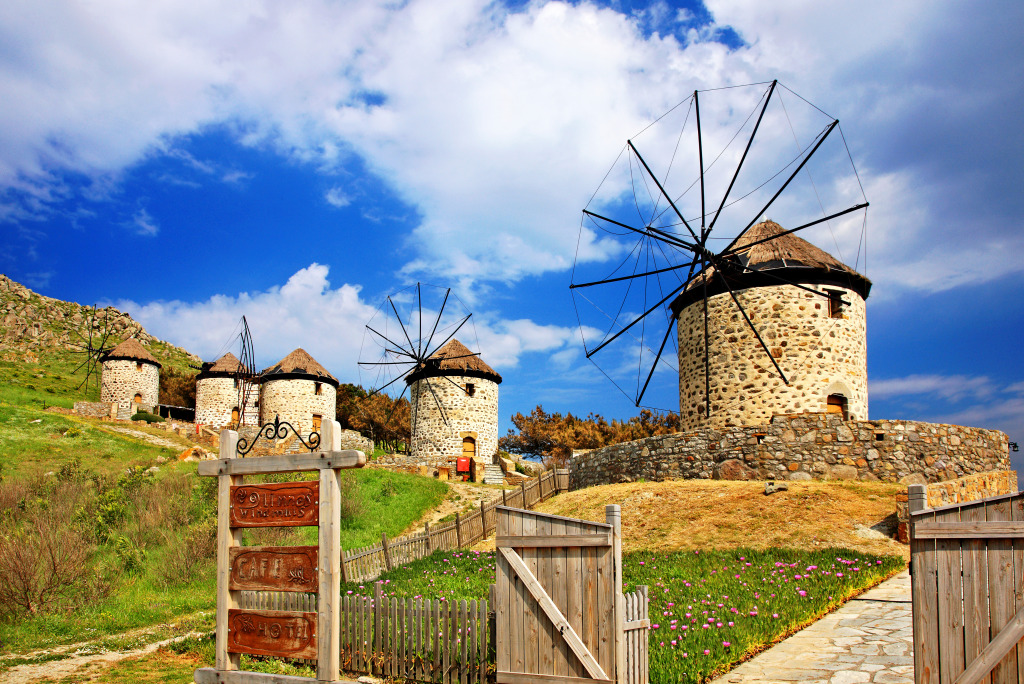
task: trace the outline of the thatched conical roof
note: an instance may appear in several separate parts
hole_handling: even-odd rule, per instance
[[[831,285],[852,289],[866,299],[872,284],[867,278],[818,247],[792,233],[785,233],[785,229],[774,221],[766,220],[751,227],[737,238],[726,261],[730,268],[722,268],[732,290],[779,285],[789,283]],[[703,298],[706,278],[708,297],[729,291],[717,275],[715,266],[711,266],[693,279],[682,294],[671,305],[676,314],[690,304]]]
[[[241,371],[242,375],[247,375],[250,371],[229,351],[214,362],[204,362],[203,367],[196,379],[203,379],[213,377],[232,377],[236,375]]]
[[[102,361],[123,360],[139,361],[152,364],[159,368],[162,366],[139,341],[132,336],[116,346],[108,353],[103,357]]]
[[[276,364],[264,370],[261,375],[260,382],[282,379],[308,379],[329,383],[338,388],[340,382],[320,364],[307,352],[298,347]]]
[[[498,373],[457,339],[452,339],[430,356],[426,364],[417,369],[406,378],[406,382],[410,384],[423,377],[452,376],[461,376],[478,377],[491,380],[500,384],[503,378]]]

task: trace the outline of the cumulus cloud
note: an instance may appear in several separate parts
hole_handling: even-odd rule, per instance
[[[129,313],[151,333],[197,353],[205,360],[213,360],[228,351],[238,354],[239,321],[244,314],[251,331],[257,363],[261,368],[269,366],[297,347],[303,347],[343,382],[359,382],[357,367],[366,325],[374,316],[380,302],[367,303],[359,286],[346,283],[336,287],[330,285],[328,265],[314,263],[293,274],[285,284],[261,291],[216,295],[203,301],[187,302],[178,300],[143,303],[127,300],[113,302],[116,307]],[[473,321],[482,358],[499,371],[516,366],[523,355],[531,353],[548,354],[564,349],[575,333],[573,329],[538,324],[528,319],[505,320],[485,312]]]
[[[675,13],[660,1],[629,15],[589,3],[535,2],[515,11],[485,0],[434,0],[288,3],[271,0],[242,4],[221,0],[210,3],[5,3],[0,11],[5,50],[0,59],[0,216],[11,222],[38,215],[67,199],[63,173],[82,174],[101,190],[138,162],[154,155],[175,155],[197,173],[209,173],[209,160],[181,156],[175,141],[213,126],[227,127],[241,145],[266,145],[291,158],[332,172],[355,155],[423,217],[407,240],[414,252],[402,271],[409,276],[442,271],[460,282],[507,281],[568,268],[577,254],[585,260],[607,259],[615,250],[587,233],[577,246],[579,212],[626,137],[695,89],[779,78],[842,119],[868,191],[872,253],[868,275],[889,291],[940,290],[1020,270],[1020,238],[1022,133],[1014,120],[1024,97],[1015,34],[1022,10],[1014,4],[983,12],[964,4],[928,2],[826,4],[803,1],[708,0],[712,23],[694,26],[694,13]],[[744,43],[731,49],[714,38],[723,29],[734,29]],[[225,181],[245,179],[244,171],[218,171]],[[332,204],[352,199],[332,189],[324,198]]]

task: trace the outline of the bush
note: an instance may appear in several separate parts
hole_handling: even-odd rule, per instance
[[[74,438],[83,435],[82,429],[77,426],[70,426],[63,434],[64,437]]]
[[[174,584],[191,581],[199,572],[200,567],[206,560],[215,557],[217,540],[216,535],[216,520],[211,519],[200,523],[190,526],[183,539],[168,538],[170,548],[161,571],[164,581],[168,584]]]
[[[166,418],[143,411],[137,411],[130,419],[134,421],[144,421],[148,424],[155,423],[166,422]]]
[[[74,485],[66,485],[56,491],[48,506],[36,506],[17,527],[11,523],[0,537],[0,613],[13,617],[52,610],[63,604],[69,605],[72,598],[88,590],[91,574],[89,561],[95,548],[79,525],[72,523],[78,498]]]

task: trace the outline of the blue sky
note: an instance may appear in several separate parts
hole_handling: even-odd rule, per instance
[[[210,358],[228,349],[241,314],[251,322],[258,361],[267,365],[302,345],[343,381],[355,381],[364,326],[385,295],[419,280],[453,288],[471,312],[483,357],[503,375],[501,420],[542,402],[546,409],[627,417],[636,410],[584,357],[568,288],[583,208],[628,137],[695,90],[776,79],[839,119],[868,199],[868,337],[871,417],[919,419],[999,428],[1024,441],[1024,368],[1018,348],[1024,325],[1022,254],[1024,55],[1018,36],[1024,13],[1020,3],[856,2],[561,3],[412,0],[405,2],[3,3],[0,20],[0,271],[48,296],[85,303],[113,303],[139,319],[152,333]],[[670,382],[650,403],[677,408]],[[594,264],[611,257],[597,248],[584,255]]]

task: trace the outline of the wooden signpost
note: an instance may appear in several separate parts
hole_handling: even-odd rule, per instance
[[[239,459],[235,457],[238,435],[229,429],[221,432],[220,460],[199,463],[199,475],[218,477],[217,603],[215,668],[197,668],[193,677],[197,684],[297,684],[304,682],[340,682],[339,627],[341,566],[340,531],[340,469],[363,467],[367,459],[362,452],[337,449],[340,425],[334,421],[324,424],[320,442],[327,450],[313,453]],[[241,532],[249,527],[319,526],[318,546],[250,547],[241,546]],[[317,612],[241,609],[239,603],[239,591],[317,592]],[[239,671],[241,653],[317,660],[317,679]],[[244,484],[244,475],[274,472],[318,472],[318,480],[267,484]]]

